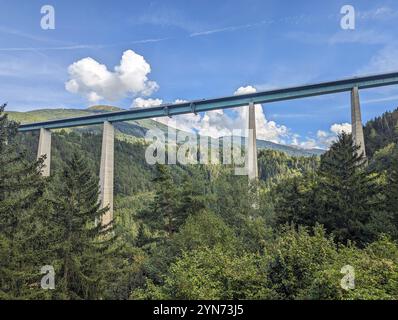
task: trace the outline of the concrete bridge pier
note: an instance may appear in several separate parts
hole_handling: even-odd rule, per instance
[[[352,133],[352,137],[355,144],[360,147],[357,154],[362,154],[366,157],[365,145],[363,129],[362,123],[360,106],[359,91],[356,85],[351,91],[351,115]]]
[[[102,225],[106,225],[110,223],[113,219],[113,202],[114,180],[114,127],[109,121],[105,121],[103,125],[103,130],[102,149],[101,153],[100,176],[100,197],[101,209],[109,206],[109,210],[103,215],[101,221]]]
[[[51,153],[51,131],[47,129],[41,127],[40,132],[38,148],[37,157],[38,159],[45,154],[46,158],[44,161],[44,166],[41,173],[43,177],[49,177],[50,175]]]
[[[254,181],[258,179],[258,169],[257,158],[256,135],[256,124],[255,111],[255,107],[254,103],[250,103],[248,110],[248,140],[247,155],[247,159],[248,177],[250,182]]]

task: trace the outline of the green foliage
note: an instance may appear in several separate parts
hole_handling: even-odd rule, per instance
[[[49,199],[52,205],[52,211],[49,217],[49,226],[53,231],[51,235],[53,245],[51,249],[53,256],[53,262],[56,266],[57,280],[57,287],[54,293],[54,297],[65,299],[96,299],[101,298],[103,289],[103,263],[109,255],[108,249],[111,242],[110,236],[111,226],[98,223],[109,208],[100,209],[98,179],[93,176],[84,158],[75,153],[59,177],[59,182],[55,183]]]
[[[249,190],[247,181],[247,177],[237,176],[233,175],[232,169],[224,172],[222,170],[217,176],[212,178],[211,183],[212,191],[214,194],[215,199],[210,208],[212,211],[221,216],[224,221],[235,230],[240,228],[245,216],[252,211],[251,203],[249,201]]]
[[[15,138],[17,132],[18,124],[9,120],[4,112],[5,104],[0,109],[0,258],[0,299],[6,299],[44,297],[43,292],[39,293],[33,289],[38,286],[40,267],[38,263],[43,254],[35,252],[41,243],[42,223],[37,218],[36,211],[38,202],[44,191],[44,181],[40,175],[43,160],[29,162],[25,158],[23,153],[18,151]]]
[[[359,148],[355,146],[350,135],[344,133],[339,137],[339,141],[331,146],[330,150],[322,157],[319,175],[319,183],[316,190],[316,196],[314,205],[317,206],[317,210],[318,222],[324,225],[329,232],[333,232],[339,242],[345,242],[349,240],[364,244],[373,240],[375,235],[371,234],[368,227],[373,215],[378,213],[382,199],[380,195],[381,190],[376,180],[377,175],[368,173],[364,169],[364,165],[365,161],[362,155],[358,155]]]
[[[324,228],[317,226],[310,232],[304,228],[285,227],[281,233],[267,243],[266,250],[262,255],[230,250],[220,244],[212,247],[205,246],[186,251],[173,262],[168,269],[163,282],[157,285],[152,279],[147,279],[142,287],[133,291],[131,298],[136,299],[294,299],[397,299],[398,295],[397,289],[398,271],[397,259],[398,245],[384,237],[363,249],[351,245],[345,246],[335,244],[333,238],[327,237]],[[344,289],[341,284],[345,274],[340,271],[347,265],[354,267],[354,289]]]
[[[319,158],[314,156],[310,157],[294,157],[290,156],[285,153],[271,150],[263,150],[258,151],[258,159],[259,175],[260,179],[266,181],[268,184],[273,183],[277,183],[280,179],[284,179],[288,177],[292,177],[313,171],[318,167],[319,163]]]
[[[130,196],[151,190],[151,180],[155,174],[154,168],[146,163],[145,156],[145,146],[139,142],[130,143],[116,139],[115,142],[115,179],[114,185],[116,194],[122,196]],[[87,164],[93,172],[99,173],[99,169],[101,153],[101,147],[102,135],[88,132],[79,133],[75,132],[67,132],[63,130],[52,134],[52,147],[51,168],[52,172],[59,172],[72,157],[74,153],[79,152],[83,154],[87,160]],[[38,141],[37,133],[26,133],[18,135],[18,142],[29,150],[28,159],[33,161],[36,156]]]
[[[188,217],[185,223],[182,227],[179,233],[175,235],[172,246],[181,251],[189,251],[197,249],[201,247],[207,247],[212,248],[218,245],[231,251],[236,250],[239,243],[232,229],[226,225],[224,221],[218,216],[213,213],[203,210]]]
[[[22,210],[30,206],[41,194],[43,190],[43,182],[40,178],[40,171],[42,167],[43,160],[28,162],[25,158],[23,153],[18,151],[15,142],[15,137],[17,133],[18,124],[12,121],[9,121],[7,115],[3,113],[5,105],[0,106],[0,165],[1,169],[0,174],[0,214],[2,218],[2,234],[6,234],[11,236],[15,232],[18,225],[18,217],[15,210]]]
[[[312,210],[316,191],[315,191],[317,180],[315,175],[307,175],[301,176],[283,179],[272,191],[275,204],[275,212],[274,225],[276,226],[288,223],[299,225],[313,226],[315,224],[314,213]]]
[[[306,296],[306,291],[313,281],[314,274],[323,268],[328,261],[333,260],[336,253],[336,246],[331,238],[327,238],[324,230],[321,226],[315,226],[312,237],[305,228],[301,227],[296,231],[294,227],[288,227],[283,230],[281,236],[277,238],[274,242],[268,245],[268,253],[270,257],[270,261],[268,267],[268,277],[273,289],[277,295],[279,299],[304,299]]]
[[[386,112],[381,116],[374,119],[368,122],[364,128],[364,132],[366,144],[366,152],[368,156],[372,156],[377,150],[383,148],[389,144],[394,143],[398,143],[398,109],[393,110],[395,111],[390,112]]]
[[[181,258],[171,265],[168,276],[166,277],[164,287],[162,287],[163,295],[169,298],[176,299],[239,299],[270,298],[268,290],[264,290],[266,278],[263,270],[261,258],[257,255],[251,254],[238,255],[228,251],[220,245],[213,248],[202,248],[188,252],[184,252]]]
[[[180,189],[180,193],[181,203],[179,209],[180,215],[184,217],[188,217],[189,215],[197,213],[204,209],[208,208],[210,204],[214,201],[214,196],[210,195],[209,181],[205,178],[208,173],[203,166],[193,166],[190,168],[190,172],[186,172],[183,177],[183,181]]]
[[[339,248],[337,256],[315,273],[313,283],[307,290],[307,297],[313,299],[352,300],[359,300],[391,299],[396,300],[398,297],[398,245],[385,237],[381,237],[379,240],[371,244],[361,251],[353,246],[343,247]],[[355,273],[355,288],[348,290],[344,290],[340,284],[343,275],[340,268],[347,265],[353,266]]]
[[[350,244],[348,246],[336,245],[332,238],[327,238],[324,229],[318,226],[310,233],[304,229],[287,228],[270,247],[270,262],[268,272],[269,282],[278,295],[278,299],[329,299],[333,300],[372,299],[397,299],[398,269],[397,259],[398,245],[384,236],[362,250]],[[341,283],[345,274],[341,272],[343,267],[348,265],[354,268],[354,288],[347,290],[342,287]]]
[[[16,135],[17,124],[7,119],[1,108],[0,117],[0,299],[273,299],[398,299],[398,244],[393,240],[398,238],[398,153],[396,137],[396,111],[368,123],[365,129],[369,158],[367,167],[357,153],[350,136],[343,134],[322,157],[298,157],[271,150],[260,150],[258,155],[260,182],[248,186],[247,177],[235,175],[232,166],[211,165],[185,166],[149,166],[144,159],[145,144],[140,139],[150,127],[168,128],[151,120],[118,124],[115,145],[115,218],[112,230],[95,223],[104,212],[98,206],[98,178],[101,142],[100,126],[53,133],[52,177],[44,179],[39,175],[43,159],[36,161],[37,134]],[[40,289],[40,268],[44,265],[54,265],[56,272],[56,290],[47,291]],[[342,288],[342,266],[351,265],[355,271],[355,288],[349,291]],[[110,111],[106,106],[77,112],[89,113]],[[27,117],[45,114],[34,112]]]
[[[386,197],[386,206],[387,206],[386,210],[390,213],[392,217],[393,223],[398,233],[398,180],[398,159],[396,156],[392,162],[391,168],[388,173],[387,178],[387,182],[385,191]],[[395,153],[398,154],[398,152]],[[398,234],[397,237],[398,239]]]
[[[277,207],[277,222],[281,224],[286,223],[293,223],[302,225],[313,226],[317,223],[324,225],[327,231],[334,234],[338,242],[345,243],[350,240],[362,245],[373,241],[379,232],[391,232],[387,229],[379,229],[384,223],[387,227],[392,224],[389,216],[383,213],[382,204],[383,198],[382,189],[377,180],[378,175],[365,170],[365,162],[363,156],[357,153],[358,147],[354,145],[351,136],[343,133],[337,142],[332,145],[329,151],[322,156],[320,166],[315,176],[307,176],[303,178],[292,178],[288,184],[282,183],[279,190],[284,189],[279,195]]]
[[[155,197],[148,210],[146,210],[140,214],[140,218],[144,220],[151,228],[160,232],[161,237],[165,236],[170,238],[172,234],[176,232],[184,220],[184,216],[178,215],[179,202],[177,190],[169,166],[156,164],[157,171],[157,175],[153,181],[155,185]]]

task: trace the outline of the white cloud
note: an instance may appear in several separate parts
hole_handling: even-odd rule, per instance
[[[318,130],[317,133],[317,137],[319,138],[323,138],[327,137],[328,133],[324,131],[320,130]]]
[[[316,148],[325,149],[329,148],[331,144],[332,144],[337,140],[337,136],[343,132],[349,133],[350,135],[352,129],[351,124],[347,123],[343,123],[339,124],[338,123],[331,125],[329,131],[318,130],[316,134],[316,138],[309,137],[304,141],[300,142],[297,135],[293,135],[292,144],[306,149]]]
[[[260,103],[255,105],[256,119],[256,130],[258,139],[270,141],[280,143],[282,138],[288,135],[288,128],[282,125],[278,125],[276,122],[267,120],[262,107]],[[238,114],[237,121],[242,125],[234,125],[239,129],[243,129],[243,130],[247,128],[248,108],[247,107],[243,108],[239,108],[235,109]],[[253,93],[257,91],[254,87],[250,86],[241,87],[236,90],[234,94],[236,95]]]
[[[128,50],[124,52],[119,65],[114,68],[114,71],[109,71],[106,66],[89,57],[80,60],[69,66],[68,71],[71,79],[65,84],[66,90],[72,93],[80,94],[87,98],[91,102],[97,102],[101,100],[106,100],[113,101],[121,99],[131,95],[141,95],[148,96],[159,88],[156,82],[148,80],[148,75],[151,71],[151,67],[145,60],[143,56],[136,54],[133,50]]]
[[[315,139],[311,138],[310,138],[305,141],[300,143],[299,146],[304,149],[309,149],[320,148],[320,147],[318,143]]]
[[[247,127],[247,106],[240,108],[234,108],[227,112],[223,110],[216,110],[204,113],[203,115],[187,114],[175,116],[171,119],[168,117],[155,118],[154,120],[184,131],[195,133],[216,138],[233,134],[235,130],[241,130],[241,135],[245,135],[245,130]],[[283,137],[288,136],[288,128],[282,125],[279,125],[273,121],[268,121],[265,116],[264,112],[261,105],[255,105],[256,115],[256,127],[258,139],[266,140],[281,143]],[[133,102],[132,106],[137,108],[158,106],[164,102],[160,99],[150,99],[136,98]],[[237,88],[235,95],[251,93],[257,92],[255,88],[251,86]],[[173,103],[182,103],[187,101],[178,99]]]
[[[231,108],[229,111],[217,110],[206,112],[201,115],[187,114],[170,117],[153,118],[154,120],[174,128],[191,133],[197,133],[204,136],[209,136],[213,138],[217,138],[234,134],[234,130],[241,130],[241,135],[246,135],[245,132],[247,125],[248,107]],[[343,132],[351,133],[351,124],[347,123],[336,123],[330,126],[329,131],[318,130],[315,137],[308,137],[302,140],[300,135],[291,133],[286,126],[277,124],[276,122],[267,120],[261,104],[255,105],[257,138],[283,144],[287,141],[292,145],[306,149],[319,148],[326,149],[337,139],[337,135]],[[144,108],[158,106],[164,103],[162,99],[143,98],[139,97],[134,100],[132,104],[132,108]],[[256,92],[256,88],[252,86],[239,87],[233,95],[247,94]],[[186,102],[186,100],[177,99],[173,103],[181,103]]]
[[[200,128],[201,118],[199,115],[191,114],[182,114],[184,115],[173,116],[172,118],[168,117],[164,117],[152,118],[154,120],[174,128],[191,133],[193,133]],[[162,99],[154,99],[150,98],[146,99],[140,97],[133,100],[131,107],[134,108],[145,108],[158,106],[164,103]],[[173,102],[176,104],[186,102],[186,100],[178,99]]]
[[[330,131],[336,135],[341,134],[344,132],[350,134],[352,131],[352,127],[350,123],[343,123],[341,124],[334,124],[330,127]]]
[[[238,95],[254,93],[257,91],[253,86],[248,86],[244,87],[240,87],[235,91],[234,95]]]
[[[134,100],[131,107],[134,108],[145,108],[158,106],[162,104],[164,100],[160,99],[154,99],[150,98],[146,99],[139,97]]]
[[[176,99],[174,103],[177,104],[188,102],[187,100],[181,99]]]

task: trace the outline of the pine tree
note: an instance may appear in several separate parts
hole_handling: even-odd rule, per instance
[[[178,191],[169,167],[166,165],[157,164],[156,167],[157,174],[153,181],[155,188],[155,196],[153,201],[150,205],[148,210],[145,210],[138,215],[142,220],[145,223],[150,227],[157,238],[162,239],[166,236],[166,238],[170,238],[172,234],[176,232],[180,223],[178,215],[179,202],[178,199]],[[159,231],[161,233],[156,235]],[[143,242],[143,239],[139,240]]]
[[[387,211],[392,215],[393,219],[393,223],[395,228],[398,234],[398,161],[396,157],[393,160],[388,176],[388,181],[386,187],[385,193],[386,197],[386,203]],[[394,151],[393,155],[396,156],[398,153]],[[395,148],[398,151],[398,147]]]
[[[338,137],[338,141],[333,144],[328,152],[321,157],[320,167],[314,176],[310,175],[294,178],[290,181],[283,181],[277,190],[276,213],[276,224],[292,223],[297,225],[314,226],[318,223],[323,225],[329,233],[333,233],[339,242],[345,243],[349,240],[354,241],[361,246],[375,239],[380,232],[390,233],[391,228],[387,228],[391,221],[383,210],[382,201],[382,189],[378,182],[378,175],[367,170],[365,158],[358,153],[358,147],[354,145],[351,135],[344,133]]]
[[[209,207],[209,206],[214,199],[209,193],[208,187],[206,187],[206,181],[204,177],[205,172],[203,172],[202,167],[196,168],[191,167],[192,172],[184,175],[183,181],[181,189],[181,198],[180,205],[178,211],[178,222],[177,220],[178,227],[182,225],[185,221],[188,216],[195,214]]]
[[[1,105],[0,110],[0,298],[25,298],[34,296],[39,291],[31,289],[37,288],[40,275],[40,261],[41,253],[38,249],[38,244],[42,243],[42,226],[35,212],[35,208],[44,190],[44,181],[40,174],[43,163],[43,159],[36,161],[28,162],[24,153],[19,151],[16,141],[18,123],[9,120],[4,111],[6,105]]]
[[[176,214],[178,206],[178,195],[177,188],[175,184],[169,167],[165,165],[158,164],[156,167],[158,174],[154,181],[156,185],[156,193],[154,201],[152,208],[152,212],[161,219],[164,231],[166,232],[168,237],[177,231],[177,227],[179,224],[179,218]]]
[[[59,177],[59,182],[53,187],[51,199],[53,210],[50,220],[50,225],[53,232],[53,241],[52,250],[54,258],[54,263],[57,268],[56,288],[54,298],[71,299],[98,299],[102,297],[104,290],[105,269],[104,265],[111,254],[110,247],[114,239],[112,235],[112,227],[97,223],[108,208],[100,209],[98,198],[99,194],[98,179],[94,177],[85,159],[75,152]]]
[[[273,191],[275,202],[275,209],[276,213],[275,220],[276,226],[285,224],[306,225],[314,225],[317,218],[313,210],[314,192],[314,185],[316,182],[316,177],[309,174],[305,176],[296,176],[291,178],[287,178],[281,181]]]
[[[318,222],[324,225],[328,231],[334,233],[338,241],[343,242],[350,240],[356,241],[359,244],[363,244],[372,240],[372,235],[369,230],[368,225],[371,221],[373,216],[380,210],[380,187],[377,183],[375,174],[369,174],[365,169],[365,161],[364,156],[358,153],[359,147],[354,144],[351,135],[343,133],[338,137],[338,141],[332,145],[329,151],[322,156],[319,173],[318,172],[319,179],[316,189],[316,196],[313,209],[317,214]]]
[[[18,126],[16,122],[8,120],[7,114],[4,114],[5,104],[0,107],[0,203],[1,229],[1,234],[12,237],[14,235],[19,222],[17,213],[21,210],[32,206],[38,198],[43,193],[43,182],[41,178],[40,173],[43,163],[43,159],[29,163],[26,159],[25,154],[17,151],[15,140],[17,134]]]

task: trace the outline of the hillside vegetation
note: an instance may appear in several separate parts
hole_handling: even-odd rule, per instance
[[[141,139],[130,141],[118,138],[115,143],[115,221],[105,229],[94,222],[103,213],[98,206],[98,180],[101,134],[95,131],[60,131],[53,134],[52,177],[43,179],[38,172],[43,160],[36,161],[37,133],[16,134],[17,125],[0,110],[0,267],[0,299],[332,299],[398,299],[398,149],[396,141],[396,111],[368,123],[365,127],[366,140],[369,144],[369,157],[367,166],[349,134],[342,134],[326,153],[320,156],[297,157],[273,150],[258,150],[260,182],[248,185],[247,177],[234,175],[234,166],[220,165],[148,165],[144,159],[145,146]],[[54,290],[42,290],[40,268],[46,265],[54,266],[56,285]],[[355,270],[355,283],[351,282],[341,270]]]
[[[93,106],[87,109],[51,109],[37,110],[26,112],[9,112],[10,119],[23,123],[37,122],[49,120],[70,118],[105,112],[119,111],[124,110],[117,107],[99,105],[101,106]],[[147,131],[153,129],[157,129],[164,133],[167,138],[168,127],[160,122],[149,119],[143,119],[145,120],[130,121],[115,123],[117,138],[125,141],[134,142],[144,138]],[[303,149],[298,147],[285,145],[262,140],[258,140],[257,145],[258,149],[268,149],[286,152],[288,154],[294,156],[306,156],[319,155],[324,153],[324,150],[318,149]],[[85,127],[70,129],[65,129],[66,131],[89,132],[98,134],[102,132],[102,126],[91,126],[89,127]],[[245,145],[245,139],[242,138],[241,144]]]

